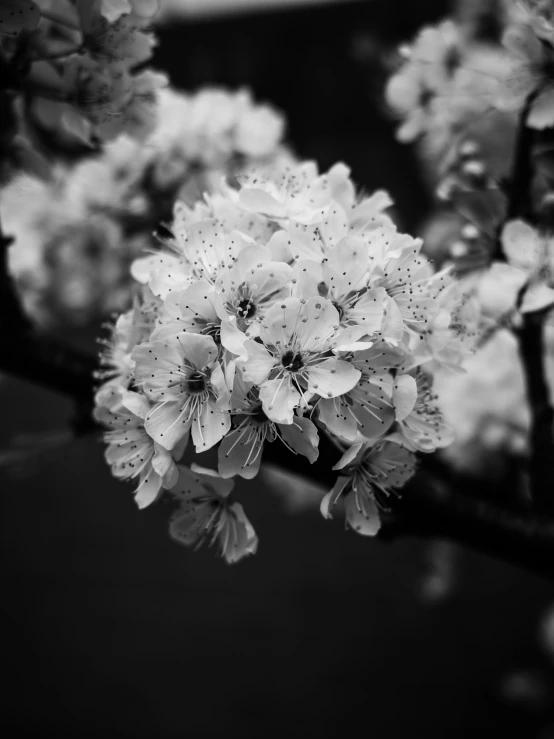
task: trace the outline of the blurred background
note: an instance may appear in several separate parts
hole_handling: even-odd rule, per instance
[[[269,493],[254,479],[237,490],[262,541],[257,555],[232,568],[208,551],[180,549],[166,535],[171,504],[164,501],[142,513],[136,509],[130,490],[112,478],[98,441],[88,438],[1,472],[1,663],[4,674],[0,718],[1,736],[113,737],[347,737],[365,733],[379,739],[424,732],[426,737],[497,736],[548,738],[547,719],[552,715],[550,662],[539,645],[538,623],[554,596],[552,585],[511,567],[446,545],[406,541],[387,545],[344,532],[341,522],[325,523],[316,508],[291,511],[291,502]],[[299,157],[316,159],[324,170],[339,159],[351,165],[354,179],[367,191],[386,187],[395,198],[400,226],[413,231],[424,221],[432,201],[410,149],[395,142],[393,126],[381,101],[385,58],[427,21],[434,22],[448,13],[448,3],[437,0],[294,1],[162,0],[166,12],[154,65],[169,72],[174,86],[191,92],[205,85],[251,88],[256,99],[281,108],[288,120],[288,139]],[[73,410],[65,400],[20,382],[5,379],[0,386],[3,418],[2,447],[12,435],[63,429]],[[65,337],[87,343],[88,336]]]

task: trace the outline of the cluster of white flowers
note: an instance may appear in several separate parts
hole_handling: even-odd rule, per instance
[[[454,464],[468,472],[483,471],[488,466],[490,453],[520,455],[527,454],[531,414],[527,403],[524,374],[517,339],[509,329],[518,328],[522,314],[537,311],[549,311],[554,305],[554,240],[550,234],[541,232],[520,219],[506,222],[501,234],[501,242],[506,262],[496,261],[488,269],[466,278],[472,283],[483,327],[483,346],[464,363],[465,373],[456,377],[441,372],[434,378],[446,419],[454,431],[454,441],[445,453]],[[544,359],[545,377],[554,396],[554,327],[546,324],[544,338]]]
[[[106,368],[97,397],[97,419],[109,426],[107,458],[116,477],[137,480],[136,499],[140,508],[151,504],[165,488],[183,503],[170,528],[178,539],[191,545],[207,538],[218,542],[228,562],[254,551],[258,541],[241,507],[230,498],[233,477],[254,478],[260,467],[264,443],[279,443],[312,462],[318,457],[319,432],[329,435],[343,451],[338,481],[320,506],[327,518],[337,501],[344,500],[348,526],[363,534],[374,534],[379,527],[379,509],[386,509],[388,498],[414,473],[417,452],[432,452],[450,440],[424,368],[433,362],[456,368],[471,343],[471,331],[458,320],[464,305],[446,273],[436,273],[421,252],[422,242],[398,231],[385,211],[392,203],[384,191],[362,199],[356,195],[347,166],[339,164],[323,175],[312,162],[241,176],[237,187],[228,186],[190,207],[180,202],[175,207],[172,235],[163,248],[134,262],[132,273],[142,287],[134,307],[117,320],[103,359]],[[178,464],[190,439],[197,453],[218,446],[218,473]]]
[[[254,167],[271,167],[294,160],[282,143],[284,118],[270,107],[255,104],[247,91],[231,92],[218,89],[205,89],[193,96],[166,89],[160,95],[156,128],[143,142],[124,135],[106,144],[100,154],[82,160],[72,167],[57,166],[46,182],[23,174],[2,191],[2,212],[4,228],[17,239],[10,251],[10,268],[28,313],[43,325],[61,321],[66,324],[82,324],[124,309],[131,305],[132,287],[129,263],[151,243],[152,233],[160,223],[171,221],[173,204],[177,197],[191,204],[205,193],[220,190],[222,178],[231,178]]]
[[[112,139],[123,131],[140,139],[149,134],[155,123],[155,105],[158,91],[168,83],[165,75],[141,68],[151,57],[156,38],[147,30],[158,10],[158,0],[27,0],[2,0],[0,7],[0,49],[6,68],[13,66],[13,90],[15,94],[24,93],[25,101],[22,106],[30,128],[37,124],[59,136],[61,131],[88,144]]]
[[[434,384],[455,439],[446,452],[451,461],[468,472],[484,471],[492,453],[526,454],[531,415],[525,397],[524,374],[515,337],[509,332],[518,326],[522,313],[548,309],[554,302],[553,249],[549,235],[520,220],[505,222],[507,203],[506,181],[511,176],[519,118],[525,110],[525,124],[539,133],[534,135],[533,166],[540,171],[531,188],[532,210],[543,215],[552,210],[551,130],[554,126],[554,44],[553,3],[549,0],[507,0],[501,4],[463,3],[457,18],[423,29],[404,56],[404,62],[389,81],[386,93],[389,104],[403,122],[397,134],[402,141],[415,141],[442,206],[427,223],[426,247],[438,264],[451,264],[473,296],[472,304],[479,316],[480,349],[464,362],[464,375],[437,373]],[[553,337],[547,326],[544,361],[547,379],[554,387]],[[486,12],[496,27],[495,33],[479,34],[479,17]],[[498,250],[499,234],[505,261],[491,261]]]
[[[508,0],[505,8],[499,5],[497,21],[502,27],[499,40],[472,37],[473,26],[453,19],[422,29],[412,45],[401,49],[403,62],[389,80],[385,93],[386,99],[392,111],[402,121],[397,133],[399,140],[406,142],[418,141],[424,162],[431,163],[432,177],[440,179],[446,167],[458,157],[460,149],[469,142],[480,147],[489,170],[499,177],[506,176],[510,160],[508,155],[518,116],[528,104],[526,123],[529,127],[541,130],[554,126],[554,79],[552,72],[554,57],[554,29],[551,0]]]

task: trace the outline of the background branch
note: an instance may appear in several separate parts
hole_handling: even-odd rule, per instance
[[[517,339],[524,372],[527,398],[531,412],[529,471],[530,494],[538,511],[554,512],[554,491],[551,484],[554,479],[554,412],[551,406],[549,390],[545,375],[544,358],[544,322],[548,311],[538,311],[532,314],[528,313],[522,315],[522,326],[515,332]],[[532,220],[531,197],[533,179],[532,148],[535,140],[534,131],[527,124],[528,115],[538,94],[537,90],[527,97],[525,105],[520,114],[512,178],[510,183],[506,222],[516,218]],[[518,305],[519,309],[527,285],[519,294]],[[502,254],[500,232],[496,249]]]

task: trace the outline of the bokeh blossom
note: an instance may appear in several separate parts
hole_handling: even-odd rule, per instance
[[[124,309],[131,304],[132,290],[128,264],[152,245],[152,233],[162,223],[172,221],[172,206],[177,196],[193,207],[204,193],[219,193],[223,177],[232,178],[253,168],[269,169],[293,158],[283,145],[284,119],[269,106],[256,105],[246,91],[234,92],[207,89],[193,96],[170,90],[161,90],[155,128],[145,141],[139,142],[127,134],[107,143],[99,154],[87,158],[72,166],[58,165],[42,179],[27,175],[19,175],[1,192],[4,228],[15,237],[16,243],[10,251],[10,268],[27,311],[42,324],[62,323],[80,325]],[[227,200],[215,199],[214,206],[217,219],[237,218],[236,227],[243,228],[242,222],[256,220],[256,216],[229,206]],[[207,127],[207,121],[218,120],[221,105],[229,111],[224,125]],[[247,138],[243,135],[245,126],[250,130]],[[199,220],[204,206],[199,205]]]
[[[232,501],[230,494],[234,486],[233,480],[225,480],[212,470],[193,465],[190,469],[180,466],[178,472],[178,478],[170,493],[180,502],[180,507],[173,515],[170,525],[170,535],[180,543],[190,546],[199,546],[206,541],[210,544],[217,544],[225,560],[230,564],[237,562],[245,556],[257,552],[258,538],[240,503]]]

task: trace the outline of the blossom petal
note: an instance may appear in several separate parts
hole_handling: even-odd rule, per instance
[[[283,424],[289,424],[293,423],[294,417],[294,410],[299,404],[301,398],[300,394],[292,385],[290,376],[287,376],[267,381],[261,386],[259,393],[259,397],[262,402],[264,412],[270,419],[276,423]]]
[[[554,126],[554,87],[549,87],[541,92],[532,105],[531,109],[527,118],[527,125],[531,128],[538,130],[543,130]]]
[[[208,402],[204,402],[192,422],[191,428],[192,438],[197,452],[201,452],[206,451],[211,448],[223,438],[230,428],[230,413],[219,410],[214,403]]]
[[[258,188],[244,187],[239,194],[239,203],[247,210],[258,213],[262,213],[267,216],[277,218],[284,218],[287,214],[287,209],[270,194],[264,190]]]
[[[214,471],[194,464],[189,468],[183,465],[178,465],[179,477],[176,485],[172,488],[171,493],[186,504],[190,503],[192,499],[205,497],[210,494],[223,500],[229,496],[234,487],[234,481],[223,479]]]
[[[381,334],[384,340],[394,346],[398,345],[401,341],[404,333],[404,323],[401,312],[396,303],[391,297],[387,296],[385,303],[385,314],[381,330]]]
[[[396,417],[397,422],[405,419],[413,409],[418,397],[418,393],[417,384],[415,378],[410,375],[398,375],[395,379],[392,398],[395,409]]]
[[[320,505],[320,511],[323,517],[327,519],[333,518],[330,511],[331,506],[335,506],[338,502],[343,492],[349,481],[349,478],[345,476],[339,476],[336,481],[333,487],[323,498]]]
[[[366,536],[375,536],[379,530],[381,524],[377,505],[369,493],[364,494],[362,493],[357,494],[352,491],[345,496],[345,510],[346,520],[349,526],[355,531],[361,535]]]
[[[155,470],[151,468],[147,473],[141,476],[139,485],[135,492],[135,501],[139,509],[144,509],[156,500],[160,492],[162,485],[161,477],[157,474]]]
[[[350,446],[345,451],[341,458],[331,469],[336,470],[342,469],[355,461],[358,457],[358,455],[362,456],[365,450],[366,442],[360,442]]]
[[[537,270],[540,264],[541,252],[539,236],[535,230],[528,224],[521,220],[514,220],[507,222],[502,231],[501,236],[502,249],[509,263],[513,266],[528,272]]]
[[[379,287],[371,289],[364,293],[352,308],[348,310],[348,320],[363,326],[369,334],[377,332],[381,329],[385,310],[385,303],[387,299],[387,294],[384,288]]]
[[[342,395],[350,391],[356,384],[361,376],[361,372],[350,363],[343,360],[332,358],[323,360],[316,365],[308,367],[306,371],[309,391],[328,398],[335,397]]]
[[[529,286],[526,290],[523,297],[520,309],[523,314],[531,313],[540,311],[544,311],[554,306],[554,290],[543,283],[536,283]]]
[[[176,342],[182,351],[182,356],[194,367],[200,371],[213,364],[217,358],[218,354],[218,349],[211,336],[191,333],[182,333],[176,338]]]
[[[123,394],[121,400],[122,405],[135,415],[143,419],[147,416],[151,406],[146,397],[139,393],[130,391]]]
[[[354,442],[358,435],[358,421],[351,409],[351,405],[342,397],[336,398],[322,398],[318,404],[318,419],[335,435],[347,441]]]
[[[233,564],[239,561],[245,556],[256,553],[258,546],[258,538],[253,527],[244,512],[242,505],[236,502],[229,505],[229,510],[233,517],[233,528],[228,532],[221,532],[220,539],[222,550],[222,555],[229,564]]]
[[[299,416],[295,416],[292,424],[288,425],[280,425],[279,430],[283,439],[293,450],[308,458],[311,464],[318,458],[319,452],[318,447],[319,439],[316,426],[307,418]]]
[[[275,366],[276,361],[263,345],[250,339],[244,345],[248,357],[246,361],[237,361],[237,366],[241,371],[243,379],[254,384],[259,385],[267,378],[271,370]]]
[[[258,473],[262,457],[263,438],[257,433],[253,423],[242,428],[238,428],[229,432],[222,441],[218,449],[218,466],[220,475],[226,479],[237,475],[247,479],[253,479]]]
[[[191,420],[188,414],[184,411],[180,402],[172,400],[159,402],[151,410],[145,421],[145,429],[152,439],[166,449],[171,450],[189,431],[191,424]]]

